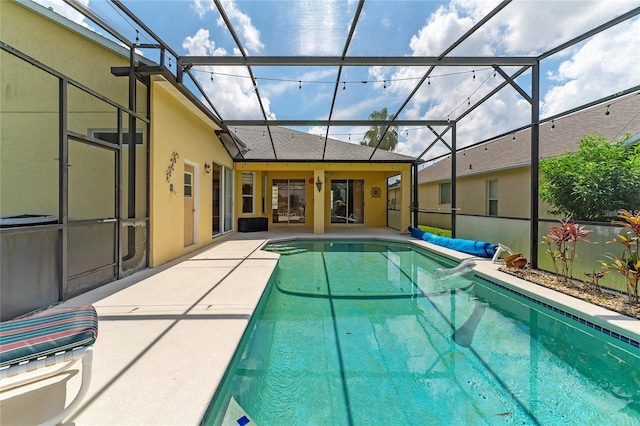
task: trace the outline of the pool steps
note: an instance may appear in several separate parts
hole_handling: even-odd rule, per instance
[[[264,248],[265,252],[266,251],[277,253],[283,255],[291,255],[295,254],[304,253],[308,251],[307,249],[299,247],[287,245],[270,245]]]

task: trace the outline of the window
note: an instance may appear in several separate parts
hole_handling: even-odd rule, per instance
[[[492,180],[487,182],[488,206],[488,215],[493,216],[498,216],[498,180]]]
[[[185,171],[184,176],[184,197],[192,197],[193,178],[193,174]]]
[[[117,145],[118,143],[118,136],[117,129],[108,129],[104,130],[89,130],[89,136],[98,139]],[[136,145],[143,145],[143,133],[142,129],[136,129],[135,141]],[[128,143],[127,134],[128,136],[128,129],[123,129],[123,143],[126,147]]]
[[[254,213],[254,173],[250,172],[242,172],[242,214],[250,214]]]
[[[451,182],[440,183],[440,199],[439,204],[451,204]]]
[[[232,231],[233,227],[233,190],[234,186],[233,181],[233,170],[225,167],[224,170],[224,232]]]

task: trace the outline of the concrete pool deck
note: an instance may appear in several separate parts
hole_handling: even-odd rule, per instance
[[[228,365],[275,266],[279,255],[258,250],[266,241],[300,237],[327,238],[380,238],[413,242],[433,248],[435,247],[388,228],[346,230],[342,228],[318,236],[305,227],[293,231],[281,229],[263,232],[230,235],[220,242],[163,266],[142,271],[124,279],[113,282],[65,302],[62,306],[94,305],[99,315],[99,336],[94,347],[93,373],[91,385],[79,408],[63,424],[88,425],[194,425],[200,422]],[[2,393],[0,401],[0,425],[36,424],[59,412],[63,404],[74,397],[80,381],[79,366],[67,372],[43,381]],[[523,293],[561,302],[573,310],[604,319],[613,328],[640,335],[640,322],[556,292],[499,273],[500,280],[516,287]],[[491,277],[497,274],[498,265],[482,259],[474,270],[480,275]],[[443,254],[456,258],[470,257],[438,247]]]

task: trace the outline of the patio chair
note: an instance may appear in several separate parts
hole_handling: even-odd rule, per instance
[[[97,337],[98,316],[93,305],[63,309],[52,309],[33,316],[21,318],[0,323],[0,392],[48,378],[65,371],[82,358],[82,380],[80,388],[75,398],[66,408],[43,424],[55,425],[61,422],[75,410],[86,393],[91,380],[92,346]]]

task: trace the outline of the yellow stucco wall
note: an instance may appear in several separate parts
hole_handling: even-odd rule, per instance
[[[0,51],[2,90],[0,102],[2,106],[2,166],[0,170],[0,215],[27,214],[58,214],[59,168],[59,79],[9,53]],[[127,106],[127,80],[110,75],[110,66],[126,65],[128,60],[115,51],[101,46],[90,37],[80,36],[51,19],[33,11],[25,6],[7,0],[0,2],[0,35],[4,43],[110,99]],[[71,220],[115,216],[113,196],[115,157],[113,153],[97,148],[88,148],[84,143],[69,141],[69,216]],[[69,130],[91,137],[95,130],[115,131],[117,127],[117,115],[115,107],[69,84],[67,88],[67,117]],[[139,155],[138,163],[142,178],[138,180],[137,204],[141,211],[139,216],[145,216],[145,156]],[[141,111],[146,108],[146,92],[143,85],[139,85]],[[126,200],[127,174],[123,174],[124,199]]]
[[[505,170],[489,172],[476,175],[457,178],[457,205],[459,214],[488,215],[488,182],[492,180],[498,180],[498,215],[503,217],[524,218],[530,218],[530,167],[527,166]],[[419,187],[420,208],[428,209],[443,208],[442,213],[447,213],[452,204],[439,204],[440,196],[440,184],[446,181],[422,183]],[[449,215],[433,213],[421,215],[426,224],[433,226],[450,227],[450,220]],[[544,218],[553,218],[548,212],[549,208],[543,201],[539,201],[539,217]]]
[[[82,37],[53,21],[33,12],[26,7],[12,1],[2,0],[0,4],[0,39],[5,43],[20,50],[26,54],[55,69],[59,72],[95,90],[99,93],[106,94],[110,99],[123,105],[127,105],[128,96],[127,85],[127,79],[114,77],[111,73],[110,66],[124,66],[128,65],[127,53],[121,56],[87,38]],[[1,71],[6,72],[4,64]],[[64,21],[64,18],[54,18]]]
[[[257,210],[254,214],[242,214],[240,201],[236,203],[236,217],[255,217],[260,216],[269,218],[269,227],[296,226],[312,226],[317,231],[329,227],[344,227],[351,226],[382,227],[387,226],[387,179],[401,172],[410,173],[410,165],[401,164],[317,163],[237,163],[235,181],[235,200],[241,200],[241,177],[242,171],[254,171],[258,176],[263,175],[267,176],[266,215],[260,209],[260,199],[262,195],[261,184],[256,188]],[[305,225],[291,224],[274,224],[271,215],[271,188],[273,179],[304,179],[306,183],[306,211],[308,215]],[[331,182],[335,179],[359,179],[364,180],[365,216],[363,225],[331,224],[330,219],[330,192]],[[324,208],[316,212],[314,198],[317,191],[315,183],[318,175],[323,182]],[[381,197],[373,197],[371,191],[375,187],[381,188]],[[404,221],[408,221],[409,213],[407,207]],[[318,226],[319,219],[324,225]],[[313,183],[308,181],[313,178]],[[321,218],[315,217],[322,214]]]
[[[183,106],[163,85],[168,84],[155,81],[152,87],[152,100],[151,104],[152,120],[151,137],[153,142],[151,148],[151,235],[150,266],[159,265],[202,247],[212,242],[212,174],[205,173],[204,164],[214,162],[229,168],[233,167],[232,160],[214,134],[213,122],[205,122]],[[193,245],[184,247],[184,196],[183,192],[185,163],[194,166],[196,205],[196,237]],[[170,169],[174,151],[178,156],[172,170]],[[171,173],[167,182],[167,171]],[[169,190],[173,184],[173,193]]]

